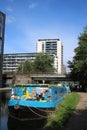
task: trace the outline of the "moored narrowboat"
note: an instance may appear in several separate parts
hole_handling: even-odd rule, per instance
[[[16,85],[12,87],[12,90],[11,97],[8,103],[9,115],[13,117],[13,118],[20,119],[31,119],[29,120],[36,119],[47,118],[47,117],[51,112],[55,110],[55,108],[61,101],[67,93],[67,89],[65,85],[57,86],[59,85],[54,86],[56,85],[47,85],[43,84],[45,85],[35,84],[32,84],[28,85]]]

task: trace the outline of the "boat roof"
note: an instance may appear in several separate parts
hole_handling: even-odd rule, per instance
[[[51,84],[14,84],[13,88],[14,87],[59,87],[57,85]]]

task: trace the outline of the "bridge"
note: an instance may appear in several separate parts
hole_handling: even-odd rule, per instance
[[[7,74],[9,75],[4,75],[3,80],[4,84],[2,85],[7,87],[12,85],[13,77],[16,77],[16,80],[18,80],[20,76],[20,80],[24,81],[22,82],[26,81],[24,82],[29,81],[30,81],[30,83],[34,82],[35,83],[39,83],[37,82],[42,83],[48,83],[53,82],[66,81],[70,81],[69,75],[65,75],[63,74],[61,75],[52,73],[50,74],[46,73],[48,74],[44,73],[45,74],[41,73],[42,74],[38,73],[39,74],[35,73],[37,74],[28,74],[30,75],[26,74],[19,74],[21,75],[15,74],[16,75],[12,74],[14,75],[10,74],[12,75]]]
[[[61,74],[63,75],[59,74],[61,75],[57,74],[30,74],[30,78],[31,76],[32,80],[37,81],[70,81],[69,75],[67,75]]]
[[[52,77],[56,78],[57,77],[66,77],[66,75],[62,74],[56,74],[52,73],[50,74],[46,73],[48,74],[45,73],[41,73],[43,74],[30,74],[30,77],[40,77],[38,78],[43,77],[47,77],[45,78],[50,77],[51,78]]]

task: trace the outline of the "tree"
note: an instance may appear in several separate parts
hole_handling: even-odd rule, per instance
[[[53,56],[51,56],[47,54],[40,53],[36,55],[36,58],[34,62],[35,70],[35,72],[40,73],[49,73],[54,72],[55,68],[54,70],[53,64],[54,60]]]
[[[26,61],[20,64],[17,70],[18,73],[27,74],[32,73],[33,69],[33,62],[32,62],[28,60],[26,60]]]
[[[72,63],[71,61],[68,61],[69,67],[71,71],[71,73],[70,74],[72,79],[75,80],[79,81],[82,85],[84,90],[85,89],[87,88],[87,27],[85,27],[83,31],[83,34],[82,32],[78,38],[78,47],[74,49],[75,55],[73,58],[73,59]]]
[[[53,66],[54,59],[53,56],[51,56],[47,54],[44,54],[40,53],[36,55],[36,59],[32,62],[28,60],[24,62],[18,67],[17,72],[20,73],[26,74],[35,73],[50,73],[55,71],[54,67]]]

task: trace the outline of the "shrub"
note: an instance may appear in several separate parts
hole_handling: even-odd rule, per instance
[[[64,130],[64,127],[66,123],[69,119],[71,115],[75,109],[77,104],[79,101],[79,95],[78,94],[74,92],[74,93],[69,94],[65,96],[64,100],[57,106],[59,107],[56,107],[55,112],[51,115],[49,116],[46,124],[43,129],[44,130]]]

